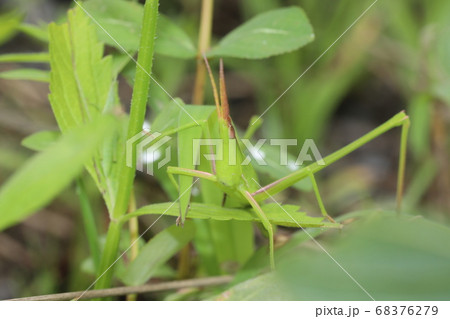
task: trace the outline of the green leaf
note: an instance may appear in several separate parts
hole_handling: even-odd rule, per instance
[[[103,57],[104,49],[103,44],[98,41],[95,28],[91,20],[79,7],[68,12],[68,22],[61,25],[57,25],[53,23],[49,25],[49,48],[51,70],[50,75],[50,92],[49,99],[58,124],[63,133],[90,121],[105,113],[113,113],[119,104],[117,92],[117,84],[114,78],[112,56]],[[88,163],[86,167],[103,196],[110,213],[114,206],[118,184],[118,166],[117,161],[119,148],[115,145],[123,145],[124,129],[117,131],[106,139],[101,149],[92,162]],[[118,123],[121,127],[125,127],[126,117],[122,122]]]
[[[271,11],[258,15],[234,30],[222,39],[216,47],[212,48],[208,55],[210,57],[229,57],[253,59],[260,59],[289,52],[300,48],[313,40],[314,36],[313,30],[303,10],[298,7],[290,7]]]
[[[214,249],[214,254],[220,268],[220,269],[226,273],[233,273],[242,265],[246,263],[255,250],[255,240],[254,225],[248,221],[233,220],[223,221],[211,219],[212,220],[207,220],[209,228],[210,239],[207,244]],[[196,244],[199,243],[197,239]]]
[[[12,80],[26,80],[49,83],[50,78],[49,73],[50,72],[36,69],[16,69],[14,70],[0,72],[0,78]]]
[[[144,283],[152,277],[158,269],[193,239],[195,232],[194,223],[188,222],[182,227],[172,226],[159,233],[154,237],[144,246],[135,260],[130,264],[122,278],[127,285],[139,285]]]
[[[448,300],[450,296],[450,253],[446,245],[450,240],[450,229],[443,225],[421,218],[405,216],[399,218],[395,212],[378,213],[370,215],[331,237],[328,242],[323,243],[324,247],[341,265],[351,275],[377,300]],[[291,294],[297,300],[371,300],[323,251],[300,247],[290,253],[290,257],[279,263],[279,273],[282,281],[286,283]],[[298,276],[303,273],[308,273],[308,276]],[[339,287],[338,291],[331,288]]]
[[[189,169],[195,169],[194,160],[198,158],[200,152],[193,150],[193,139],[200,139],[202,136],[202,127],[193,127],[178,133],[178,166]],[[179,192],[180,214],[182,225],[186,218],[191,197],[193,177],[191,176],[178,175]],[[186,124],[184,120],[185,116],[180,117],[180,124]]]
[[[436,26],[437,31],[435,37],[435,41],[432,48],[434,52],[431,55],[435,63],[435,67],[441,71],[441,72],[445,73],[447,77],[450,77],[450,28],[447,21]]]
[[[83,8],[103,27],[101,28],[97,26],[96,31],[100,40],[111,46],[121,49],[121,47],[130,52],[134,52],[138,50],[139,46],[139,37],[141,30],[141,24],[143,17],[143,6],[136,2],[116,0],[109,0],[107,4],[102,0],[90,0],[82,3]]]
[[[60,129],[64,132],[91,119],[94,115],[101,114],[109,101],[113,81],[112,74],[112,60],[110,56],[103,58],[103,46],[97,40],[95,29],[90,20],[81,9],[77,8],[68,12],[68,23],[57,25],[53,23],[49,25],[49,35],[50,41],[49,46],[51,73],[49,99]]]
[[[19,13],[15,11],[11,11],[0,15],[0,45],[8,41],[17,33],[17,29],[20,24],[22,19],[22,15]]]
[[[129,64],[131,60],[131,58],[127,55],[122,53],[116,52],[112,54],[113,58],[112,66],[114,78],[118,78],[117,77]]]
[[[0,231],[19,222],[47,204],[79,174],[83,166],[94,154],[104,138],[111,134],[116,123],[109,118],[105,118],[76,129],[61,138],[42,152],[34,156],[18,171],[8,180],[0,190]]]
[[[448,107],[450,104],[450,92],[447,87],[450,87],[450,79],[446,79],[448,80],[443,80],[435,83],[432,87],[432,91],[436,96],[444,101]]]
[[[425,94],[421,94],[414,97],[410,103],[408,110],[409,115],[411,120],[411,124],[414,129],[410,131],[410,141],[411,149],[414,154],[417,158],[423,158],[430,150],[430,130],[430,126],[432,122],[431,117],[432,103],[432,99],[429,95]]]
[[[292,294],[286,291],[286,287],[282,283],[277,275],[273,273],[268,273],[249,280],[239,284],[227,290],[221,294],[212,298],[212,300],[225,301],[240,301],[261,300],[274,301],[293,300]]]
[[[60,132],[52,131],[42,131],[33,134],[27,137],[23,140],[21,144],[26,147],[32,150],[38,151],[42,151],[43,150],[58,140],[58,139],[61,135]]]
[[[450,93],[448,89],[450,82],[450,29],[447,22],[448,18],[444,18],[445,23],[440,23],[434,26],[435,32],[433,35],[433,41],[430,47],[430,52],[429,56],[430,60],[428,68],[431,78],[431,90],[435,95],[446,102],[448,107],[450,104]]]
[[[427,193],[435,179],[439,171],[439,166],[435,157],[429,156],[422,160],[422,162],[418,166],[413,176],[411,177],[404,195],[403,204],[403,211],[410,211],[418,207],[422,200],[423,196]]]
[[[375,212],[369,214],[364,218],[347,226],[342,230],[322,239],[320,243],[327,253],[311,242],[292,249],[278,264],[276,273],[261,276],[239,284],[221,294],[217,299],[235,300],[370,300],[369,296],[360,288],[359,283],[375,300],[448,300],[450,293],[449,287],[450,283],[450,253],[446,245],[450,240],[450,229],[443,225],[421,218],[406,216],[399,217],[395,212]]]
[[[194,140],[202,137],[203,130],[201,126],[194,126],[194,127],[178,132],[178,166],[189,169],[195,169],[195,163],[199,155],[199,148],[194,147]],[[193,177],[180,175],[178,176],[179,186],[179,195],[181,223],[184,223],[190,201],[192,189]],[[179,122],[178,124],[180,127],[193,122],[193,118],[208,118],[213,112],[214,108],[210,107],[190,105],[189,107],[186,106],[186,112],[180,112]]]
[[[97,30],[99,38],[107,44],[120,49],[124,49],[130,52],[134,52],[138,50],[139,46],[139,39],[141,31],[141,24],[143,17],[143,7],[140,3],[118,0],[109,0],[107,6],[103,0],[91,0],[83,3],[83,7],[93,16],[104,29],[98,28]],[[155,52],[159,54],[186,59],[195,57],[196,51],[192,42],[184,31],[163,15],[159,15],[157,29],[157,39],[155,43]],[[109,35],[104,31],[105,29]]]
[[[317,227],[340,228],[341,224],[324,222],[322,217],[311,217],[302,212],[298,212],[298,206],[290,205],[283,205],[284,210],[280,208],[276,203],[264,205],[262,207],[271,223],[288,227],[294,227],[298,228],[298,223],[303,227]],[[208,219],[224,221],[232,220],[247,221],[253,221],[260,222],[260,217],[250,209],[244,209],[228,208],[216,205],[197,203],[191,203],[189,214],[189,218],[198,219]],[[145,215],[160,215],[179,216],[179,207],[178,203],[169,203],[162,203],[154,204],[142,207],[132,214],[128,214],[121,219],[125,221],[133,217]],[[289,215],[294,219],[292,220]],[[285,211],[289,213],[288,215]]]
[[[221,253],[217,248],[217,244],[214,242],[210,224],[212,222],[209,220],[194,219],[196,230],[195,237],[193,241],[198,257],[198,262],[199,272],[204,273],[208,275],[213,276],[221,274],[221,272],[218,258]]]
[[[156,116],[154,120],[152,121],[151,126],[151,131],[163,133],[165,131],[175,129],[178,125],[180,113],[184,111],[181,110],[180,105],[184,108],[186,107],[184,103],[181,99],[177,98],[169,102],[163,106],[161,110],[158,111]]]
[[[96,272],[100,271],[99,270],[99,266],[100,262],[101,254],[100,246],[98,240],[99,236],[95,219],[94,211],[92,207],[86,187],[84,182],[82,178],[77,178],[76,183],[76,191],[79,199],[80,207],[84,230],[89,248],[90,256],[92,257],[93,263],[95,267]]]
[[[10,62],[17,63],[32,63],[45,62],[49,62],[50,58],[48,53],[15,53],[13,54],[6,54],[0,55],[0,63]]]
[[[257,250],[243,267],[236,273],[232,282],[232,286],[239,283],[256,277],[271,267],[269,261],[267,258],[267,245]],[[292,250],[296,248],[303,243],[309,241],[313,238],[316,238],[324,232],[328,230],[327,228],[313,228],[306,231],[300,230],[292,234],[288,241],[274,251],[276,263],[280,260],[292,254]],[[340,223],[357,218],[364,217],[367,215],[367,211],[358,211],[342,215],[336,218],[336,221]]]
[[[158,38],[156,42],[155,49],[156,53],[159,54],[176,58],[185,59],[190,59],[196,57],[196,50],[192,42],[184,30],[179,27],[175,24],[170,21],[166,16],[160,15],[158,25],[158,31],[157,29]]]

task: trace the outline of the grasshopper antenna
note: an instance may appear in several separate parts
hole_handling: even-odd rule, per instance
[[[219,81],[220,89],[220,100],[223,114],[222,114],[224,119],[228,120],[229,118],[229,108],[228,97],[227,97],[225,81],[224,72],[223,59],[220,59],[220,83]]]
[[[236,135],[233,127],[231,122],[231,118],[229,112],[229,106],[228,99],[226,91],[225,79],[224,72],[223,59],[220,59],[220,94],[222,113],[222,117],[227,123],[229,130],[229,134],[230,138],[235,138]]]
[[[203,57],[205,62],[206,68],[207,68],[211,84],[213,89],[214,97],[218,115],[219,115],[220,118],[222,115],[222,110],[220,106],[219,96],[218,93],[217,88],[214,77],[211,70],[208,60],[205,54],[203,54]]]

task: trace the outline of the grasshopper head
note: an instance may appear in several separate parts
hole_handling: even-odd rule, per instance
[[[224,60],[220,59],[220,77],[219,81],[220,95],[218,94],[217,88],[214,77],[211,70],[209,63],[206,57],[204,55],[204,60],[207,68],[213,90],[216,107],[219,120],[219,123],[225,124],[228,130],[229,138],[235,138],[235,131],[231,119],[229,111],[229,106],[228,99],[226,91],[226,86],[225,82],[223,61]],[[221,97],[219,101],[219,96]]]
[[[209,75],[213,89],[214,97],[218,116],[219,136],[223,142],[223,160],[216,160],[216,174],[220,183],[228,187],[237,187],[242,181],[242,169],[241,164],[243,156],[236,139],[236,135],[229,112],[229,106],[226,89],[224,73],[223,60],[220,58],[220,96],[218,93],[216,84],[208,61],[205,57],[205,62]]]

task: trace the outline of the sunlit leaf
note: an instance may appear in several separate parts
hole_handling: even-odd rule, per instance
[[[16,224],[47,204],[73,180],[81,171],[84,165],[94,154],[105,137],[109,135],[113,130],[115,123],[111,118],[96,121],[86,126],[79,127],[61,138],[42,152],[33,157],[4,184],[0,191],[0,230]]]
[[[58,139],[61,135],[60,132],[52,131],[42,131],[33,134],[27,137],[23,140],[22,141],[22,145],[32,150],[38,151],[42,151],[43,150],[58,140]]]
[[[234,30],[224,37],[207,55],[211,57],[231,57],[253,59],[260,59],[289,52],[300,48],[313,40],[314,36],[313,30],[303,10],[297,7],[290,7],[271,11],[258,15]]]
[[[57,26],[53,23],[49,25],[50,81],[50,93],[49,98],[52,108],[61,131],[65,133],[76,127],[89,122],[105,113],[112,113],[119,105],[116,82],[114,76],[111,56],[103,57],[104,51],[103,44],[98,41],[95,27],[90,19],[79,7],[68,12],[68,22]],[[117,153],[119,148],[114,145],[121,145],[124,135],[122,130],[118,130],[107,138],[100,151],[86,167],[103,196],[110,212],[114,206],[118,182]],[[125,119],[119,124],[125,128]]]
[[[87,121],[95,115],[103,111],[108,101],[113,82],[111,56],[103,57],[103,46],[98,42],[95,29],[90,20],[79,7],[76,10],[70,10],[68,14],[68,23],[57,25],[53,23],[49,25],[51,78],[49,99],[58,123],[63,132]]]

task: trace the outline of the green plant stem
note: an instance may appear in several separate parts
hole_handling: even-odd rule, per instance
[[[109,225],[105,246],[103,252],[99,270],[97,273],[97,277],[98,279],[95,285],[95,289],[104,289],[110,286],[112,281],[113,274],[114,264],[116,260],[119,246],[122,223],[115,221],[111,221]]]
[[[130,237],[130,243],[131,247],[130,252],[130,262],[131,262],[138,256],[139,252],[139,246],[137,242],[137,241],[139,237],[139,228],[138,219],[139,218],[135,217],[130,219],[128,223],[129,227]],[[129,213],[133,213],[136,209],[136,202],[134,192],[132,192],[131,195],[129,207]],[[137,294],[130,294],[126,296],[127,301],[136,301],[137,299]]]
[[[134,84],[131,105],[127,137],[129,139],[141,131],[144,122],[149,89],[151,79],[150,76],[152,68],[159,2],[158,0],[147,0],[144,7],[144,12],[143,23]],[[117,254],[120,237],[120,224],[117,220],[125,214],[128,206],[135,174],[135,163],[130,167],[126,166],[126,161],[125,144],[122,153],[119,159],[119,166],[121,170],[119,184],[116,201],[112,214],[112,219],[110,223],[104,252],[103,253],[98,276],[101,276],[95,285],[96,289],[101,289],[108,288],[111,284],[113,272],[112,265]]]
[[[91,207],[84,183],[81,177],[76,180],[76,188],[80,203],[80,207],[82,215],[83,222],[92,259],[93,259],[96,273],[99,269],[101,253],[98,241],[98,234],[92,207]]]
[[[211,36],[213,15],[214,1],[212,0],[202,0],[201,18],[199,36],[198,44],[197,65],[196,76],[192,100],[192,104],[197,105],[202,105],[204,102],[204,91],[206,76],[206,69],[205,65],[203,61],[203,55],[210,47]]]
[[[141,131],[144,122],[150,82],[151,80],[150,76],[153,62],[154,45],[156,34],[157,19],[159,0],[147,0],[145,4],[142,32],[141,37],[134,84],[130,112],[127,139],[131,138]],[[126,212],[129,202],[133,182],[135,175],[135,163],[130,167],[126,166],[126,155],[123,151],[120,162],[122,170],[116,202],[113,213],[113,219],[119,218]]]

